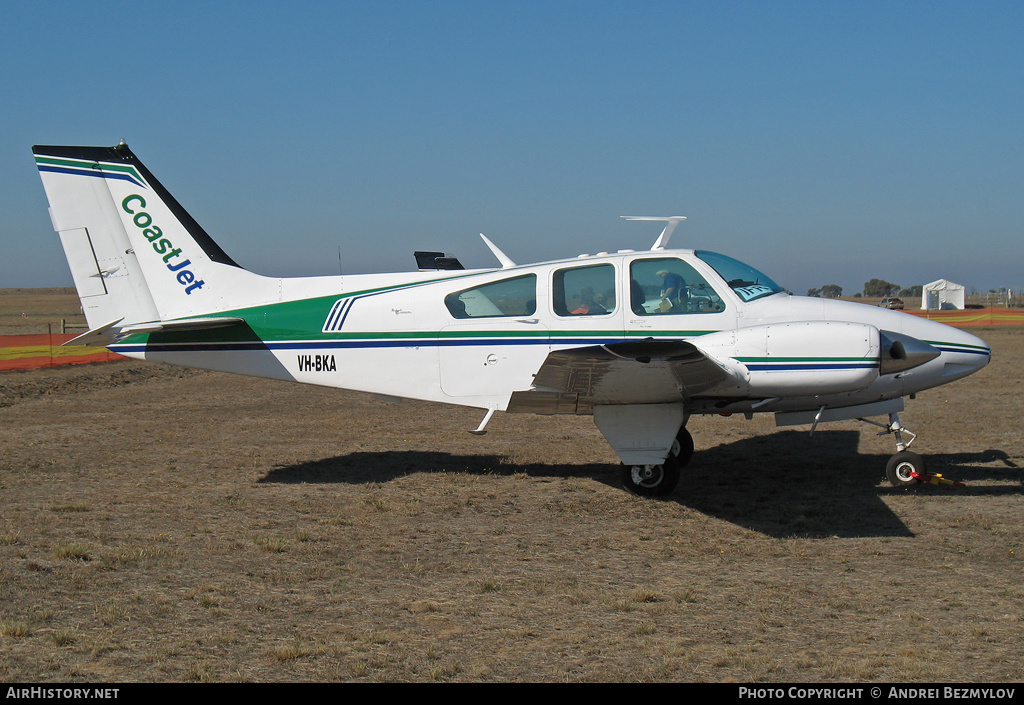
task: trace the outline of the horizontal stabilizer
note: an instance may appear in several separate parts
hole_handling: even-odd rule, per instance
[[[134,324],[119,327],[120,319],[91,330],[64,343],[63,345],[82,345],[103,347],[123,339],[131,335],[147,333],[166,332],[174,331],[178,332],[208,330],[229,327],[244,323],[244,319],[235,317],[209,317],[205,318],[180,319],[172,321],[157,321]]]
[[[104,347],[115,339],[119,330],[114,328],[124,319],[120,318],[96,328],[92,329],[85,333],[63,343],[62,346],[93,346]]]

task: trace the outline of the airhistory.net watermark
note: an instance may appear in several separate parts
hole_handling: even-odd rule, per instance
[[[5,697],[9,699],[13,698],[26,699],[117,699],[120,688],[72,688],[50,687],[20,687],[10,686],[6,689]]]

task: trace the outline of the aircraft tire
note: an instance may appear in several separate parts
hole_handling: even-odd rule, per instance
[[[694,442],[691,433],[684,427],[680,428],[675,441],[672,446],[671,453],[675,458],[680,468],[687,466],[691,460],[695,451]]]
[[[905,488],[918,484],[920,480],[911,476],[911,472],[922,473],[926,471],[925,462],[921,455],[908,451],[901,451],[892,456],[887,463],[886,472],[887,478],[894,487]]]
[[[643,497],[662,497],[671,493],[677,485],[680,478],[680,467],[676,458],[670,455],[664,463],[656,465],[623,465],[621,471],[621,479],[625,489],[633,494]]]

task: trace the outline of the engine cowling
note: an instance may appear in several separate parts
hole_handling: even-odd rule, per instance
[[[733,368],[734,378],[745,381],[745,394],[752,396],[809,396],[850,392],[866,388],[879,376],[881,337],[878,329],[868,324],[826,321],[803,321],[756,326],[712,334],[695,341],[701,350],[717,357],[721,364]]]

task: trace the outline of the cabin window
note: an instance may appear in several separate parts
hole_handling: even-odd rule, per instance
[[[721,312],[725,309],[723,300],[707,281],[692,266],[677,258],[651,258],[634,260],[630,268],[630,307],[635,315],[694,314],[705,314]]]
[[[459,319],[494,317],[531,316],[536,312],[536,275],[530,274],[489,283],[450,294],[444,300],[446,306],[453,317]]]
[[[555,314],[561,316],[603,315],[613,312],[616,307],[615,273],[614,266],[609,264],[602,264],[557,270],[554,274],[552,302]]]

